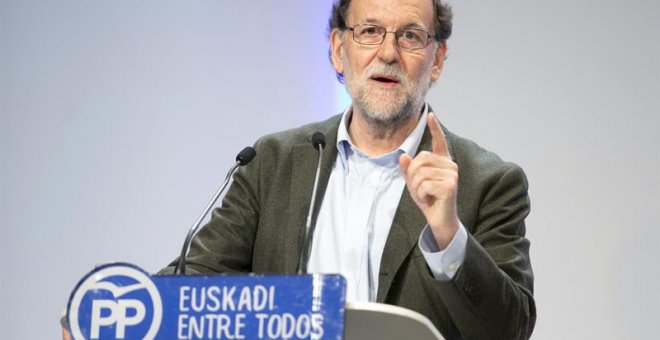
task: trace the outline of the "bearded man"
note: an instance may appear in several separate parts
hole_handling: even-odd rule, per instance
[[[439,0],[342,0],[334,5],[329,30],[331,63],[354,102],[345,112],[326,121],[263,137],[255,145],[257,156],[254,161],[241,169],[213,218],[197,235],[185,260],[190,271],[200,273],[254,272],[259,273],[295,273],[305,233],[305,223],[319,153],[311,146],[314,133],[324,133],[328,146],[321,167],[318,196],[321,202],[312,209],[316,228],[311,246],[311,255],[305,270],[317,273],[340,273],[347,277],[347,301],[373,301],[397,305],[414,310],[428,317],[447,339],[522,339],[531,336],[536,316],[533,294],[533,280],[524,220],[529,211],[526,177],[521,169],[444,128],[425,100],[426,93],[441,74],[451,31],[451,9]]]

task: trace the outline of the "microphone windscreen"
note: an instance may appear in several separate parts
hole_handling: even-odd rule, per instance
[[[236,161],[242,166],[247,164],[256,156],[256,152],[254,148],[249,146],[245,148],[241,151],[240,151],[236,158]]]
[[[325,137],[323,133],[317,132],[313,134],[312,138],[312,142],[314,146],[318,151],[319,147],[320,146],[325,147]]]

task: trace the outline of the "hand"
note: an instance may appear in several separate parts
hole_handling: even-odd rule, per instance
[[[62,339],[65,340],[71,340],[71,336],[69,332],[66,328],[62,327]]]
[[[427,122],[432,136],[432,152],[422,151],[414,159],[405,153],[399,157],[400,167],[405,179],[407,188],[413,200],[423,213],[440,249],[444,250],[450,243],[458,229],[459,223],[457,215],[456,199],[458,186],[458,166],[452,161],[448,149],[445,135],[433,113],[429,113]]]

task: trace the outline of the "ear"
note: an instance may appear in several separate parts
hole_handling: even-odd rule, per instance
[[[344,72],[343,58],[344,48],[343,32],[336,28],[334,28],[330,35],[330,47],[331,59],[333,67],[337,73],[343,74]]]
[[[447,46],[446,42],[442,42],[436,51],[431,74],[431,82],[435,82],[440,76],[442,72],[446,55],[447,50]]]

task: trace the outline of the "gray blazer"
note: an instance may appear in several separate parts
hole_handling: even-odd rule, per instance
[[[419,236],[427,221],[404,188],[384,250],[380,267],[377,301],[412,309],[427,316],[447,339],[524,339],[531,335],[536,316],[533,294],[533,276],[529,256],[529,242],[525,237],[525,220],[530,208],[525,174],[517,165],[504,162],[496,155],[445,129],[449,151],[459,168],[458,215],[469,234],[464,262],[452,280],[440,281],[434,279],[417,245]],[[326,121],[263,137],[254,145],[258,155],[252,162],[238,171],[220,207],[214,210],[212,220],[196,235],[186,260],[190,272],[207,273],[253,272],[258,273],[295,273],[304,234],[304,228],[319,154],[310,142],[314,132],[323,132],[327,142],[321,170],[318,203],[323,198],[333,163],[337,157],[336,140],[340,116],[334,116]],[[418,151],[431,149],[431,135],[427,128]],[[314,216],[318,215],[321,204],[316,204]],[[173,264],[162,272],[171,272]]]

